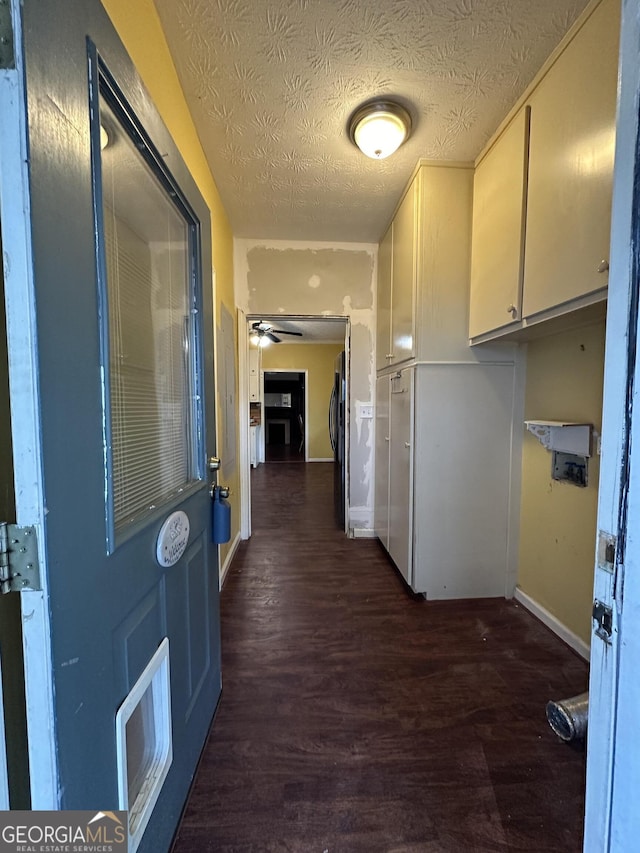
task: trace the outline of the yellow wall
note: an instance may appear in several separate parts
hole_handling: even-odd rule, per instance
[[[306,391],[308,399],[308,457],[312,459],[333,458],[333,452],[329,438],[328,417],[331,392],[333,386],[335,357],[345,348],[340,344],[299,344],[293,345],[279,344],[262,349],[262,369],[266,371],[276,369],[285,369],[293,371],[308,370],[308,381]]]
[[[582,488],[551,480],[551,454],[528,432],[524,439],[519,572],[518,585],[523,591],[548,610],[562,623],[588,644],[590,639],[599,467],[599,456],[593,456],[589,462],[588,487]],[[526,419],[550,419],[592,423],[600,433],[603,383],[605,327],[604,322],[541,339],[528,345],[525,414]]]
[[[126,48],[178,148],[211,212],[213,262],[215,273],[214,302],[216,317],[220,316],[221,304],[225,304],[230,313],[235,317],[235,304],[233,286],[233,239],[229,223],[195,128],[152,0],[103,0],[103,5]],[[226,478],[231,489],[232,519],[232,541],[239,527],[239,474],[237,465],[232,477]],[[218,428],[219,444],[223,443],[221,434],[224,424],[218,399]],[[221,559],[223,564],[230,545],[222,546]],[[236,447],[238,441],[236,417]],[[237,353],[237,340],[233,348]]]

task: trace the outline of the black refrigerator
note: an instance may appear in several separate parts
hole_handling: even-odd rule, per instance
[[[330,435],[334,456],[334,503],[336,523],[341,529],[345,531],[346,493],[346,473],[345,444],[346,416],[346,355],[344,351],[335,358],[334,381],[331,396],[329,415],[329,425]]]

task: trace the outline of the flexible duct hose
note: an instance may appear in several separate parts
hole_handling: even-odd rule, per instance
[[[583,739],[586,735],[588,716],[589,693],[587,692],[562,701],[549,701],[546,706],[546,714],[549,724],[555,733],[563,740],[567,742],[579,739]]]

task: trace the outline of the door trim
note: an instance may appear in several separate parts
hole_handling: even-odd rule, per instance
[[[272,311],[261,314],[248,314],[238,307],[238,379],[239,384],[238,407],[240,453],[239,458],[241,495],[240,500],[241,525],[240,530],[241,539],[248,539],[251,535],[250,441],[249,434],[249,368],[248,364],[249,342],[248,322],[252,320],[274,315]],[[345,534],[349,529],[350,503],[349,497],[350,483],[350,353],[351,318],[344,315],[307,315],[287,314],[279,316],[284,320],[339,320],[344,322],[345,341],[347,394],[345,438],[345,484],[346,496],[345,519]]]
[[[248,362],[249,344],[248,323],[246,313],[238,307],[237,314],[238,348],[238,389],[239,457],[240,495],[240,537],[244,540],[249,539],[251,535],[251,481],[250,472],[251,468],[250,457],[249,398],[249,373]]]
[[[6,119],[0,127],[0,219],[2,226],[4,252],[8,262],[5,266],[5,289],[17,524],[34,526],[37,531],[42,591],[21,592],[22,622],[31,796],[31,808],[35,810],[57,809],[59,805],[57,785],[58,767],[55,745],[55,726],[48,599],[48,570],[44,545],[44,522],[45,514],[42,473],[40,420],[38,416],[40,404],[37,363],[36,313],[32,261],[27,132],[25,124],[24,54],[19,0],[11,0],[16,68],[0,70],[0,112]]]

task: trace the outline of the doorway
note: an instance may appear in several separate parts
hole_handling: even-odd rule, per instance
[[[349,524],[349,359],[350,325],[348,317],[246,315],[240,310],[238,317],[240,400],[240,412],[249,411],[249,418],[241,417],[240,437],[241,449],[241,537],[246,540],[251,534],[251,471],[265,463],[279,461],[336,464],[331,432],[330,415],[336,358],[342,353],[346,353],[344,436],[345,448],[340,460],[346,507],[343,529],[347,531]],[[273,398],[265,399],[265,394],[292,394],[291,399]]]
[[[265,462],[305,462],[307,457],[306,427],[308,418],[306,400],[307,371],[295,371],[276,370],[263,372],[264,452]]]

